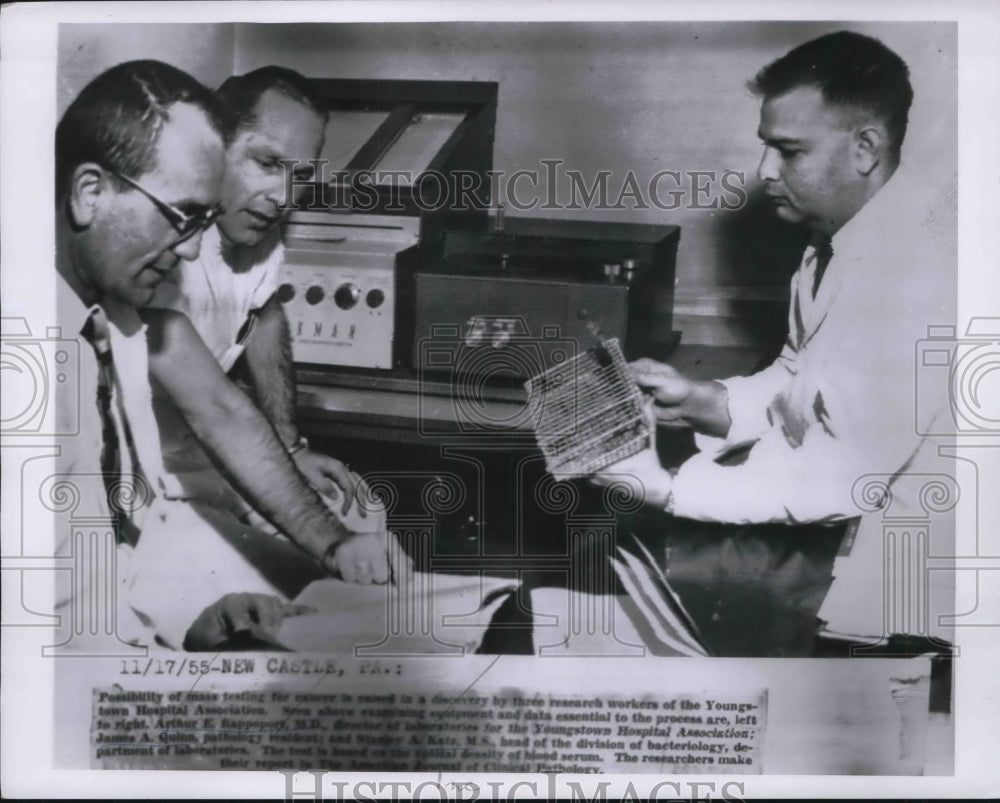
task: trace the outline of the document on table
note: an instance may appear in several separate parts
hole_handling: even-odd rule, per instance
[[[280,642],[292,650],[329,653],[353,652],[358,657],[381,657],[428,654],[468,654],[477,651],[496,610],[517,586],[515,580],[479,575],[454,575],[405,571],[397,574],[394,585],[361,585],[331,578],[314,581],[295,599],[295,603],[313,607],[317,612],[286,618],[278,635]]]

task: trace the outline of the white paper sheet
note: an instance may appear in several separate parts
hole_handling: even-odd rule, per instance
[[[353,651],[358,657],[433,654],[468,654],[476,651],[496,610],[516,587],[516,583],[508,579],[484,577],[480,575],[448,575],[436,573],[403,572],[392,586],[359,585],[332,578],[314,581],[296,598],[295,602],[316,608],[318,612],[287,618],[279,633],[279,640],[293,650],[337,654]]]

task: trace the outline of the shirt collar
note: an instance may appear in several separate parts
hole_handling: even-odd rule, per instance
[[[103,310],[111,324],[127,336],[146,329],[137,311],[133,308],[110,299],[105,299],[88,306],[79,297],[62,275],[57,272],[57,316],[64,327],[74,336],[79,335],[91,315],[97,310]]]
[[[99,304],[86,305],[80,298],[63,276],[62,274],[57,272],[57,294],[56,299],[58,319],[65,328],[69,330],[65,335],[72,336],[80,334],[89,318],[95,310],[102,308]]]
[[[921,201],[922,193],[913,180],[908,170],[901,164],[889,179],[876,193],[831,239],[832,247],[835,258],[871,248],[871,229],[891,230],[892,222],[906,216],[907,212]]]

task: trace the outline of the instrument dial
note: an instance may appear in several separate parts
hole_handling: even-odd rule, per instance
[[[345,310],[353,308],[359,300],[361,295],[361,290],[357,286],[349,282],[340,285],[336,290],[334,294],[334,300],[338,307]]]
[[[305,295],[306,302],[311,305],[315,305],[320,303],[324,299],[325,295],[323,288],[318,285],[313,285],[308,288]]]

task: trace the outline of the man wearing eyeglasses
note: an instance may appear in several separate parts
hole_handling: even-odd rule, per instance
[[[383,512],[357,491],[361,481],[337,460],[310,450],[295,424],[295,391],[286,318],[274,291],[283,256],[279,225],[289,209],[283,161],[294,160],[298,181],[308,181],[323,141],[327,114],[305,78],[288,69],[267,67],[228,80],[219,90],[227,140],[226,165],[222,186],[223,216],[206,232],[200,257],[179,267],[162,285],[144,318],[150,329],[150,367],[154,381],[154,403],[164,448],[164,462],[179,486],[178,495],[222,507],[261,525],[260,515],[338,575],[350,581],[384,583],[390,577]],[[258,408],[229,377],[237,361],[248,370]]]
[[[56,555],[73,558],[75,572],[58,572],[56,609],[70,633],[65,646],[94,652],[116,641],[206,649],[246,631],[263,636],[294,610],[219,530],[220,517],[166,498],[160,446],[150,400],[145,329],[136,311],[149,303],[161,281],[183,261],[197,258],[204,232],[218,216],[224,152],[219,111],[211,93],[182,71],[154,60],[120,64],[94,79],[67,109],[56,132],[56,221],[57,313],[64,337],[77,343],[79,365],[63,364],[54,404],[60,436],[55,481],[77,504],[56,506]],[[80,515],[89,523],[79,538]],[[79,370],[78,382],[69,382],[74,366]]]
[[[179,238],[177,242],[181,245],[190,237],[199,236],[214,223],[223,212],[223,207],[217,203],[208,208],[192,207],[186,203],[187,211],[175,204],[164,201],[130,177],[110,167],[106,167],[106,171],[143,195],[157,208],[175,230]]]

